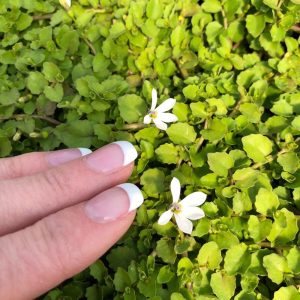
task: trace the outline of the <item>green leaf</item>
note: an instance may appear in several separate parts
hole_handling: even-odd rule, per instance
[[[174,242],[171,240],[167,238],[161,238],[157,243],[156,247],[157,255],[166,263],[174,264],[174,263],[176,259],[176,254],[174,250]]]
[[[171,164],[175,164],[178,162],[179,156],[178,149],[174,146],[175,145],[170,143],[166,143],[164,144],[159,146],[155,151],[156,154],[159,161],[163,162],[161,163]]]
[[[274,103],[272,108],[271,109],[272,112],[277,115],[282,116],[289,116],[293,114],[293,109],[292,105],[290,105],[287,101],[283,100],[279,100]]]
[[[112,129],[108,125],[102,124],[95,124],[94,127],[94,132],[96,136],[97,136],[99,140],[106,142],[110,142],[112,139]]]
[[[15,104],[19,98],[20,96],[19,91],[15,88],[13,88],[8,91],[2,92],[0,94],[0,104],[4,106],[9,106],[7,105]]]
[[[173,271],[172,273],[170,266],[168,265],[161,267],[157,276],[157,282],[160,284],[168,283],[174,276],[175,275]]]
[[[92,139],[93,131],[92,124],[87,120],[78,120],[76,121],[70,122],[67,124],[58,125],[55,129],[54,133],[57,138],[64,144],[68,147],[72,148],[73,147],[84,147],[88,148],[90,147],[92,143]]]
[[[22,31],[29,27],[31,24],[33,20],[33,18],[29,15],[25,13],[21,13],[16,23],[15,24],[16,28],[18,31]]]
[[[162,16],[163,12],[163,6],[161,2],[162,1],[156,0],[149,0],[147,4],[146,13],[147,17],[151,19],[156,20]]]
[[[221,272],[217,272],[217,273],[212,274],[210,282],[211,287],[215,295],[221,300],[230,300],[233,295],[234,295],[236,287],[236,280],[234,276],[230,276],[226,274]]]
[[[300,294],[296,287],[291,285],[292,286],[282,287],[277,291],[274,293],[274,297],[273,300],[300,300]],[[299,3],[300,5],[300,2]]]
[[[0,135],[0,157],[4,157],[9,155],[10,154],[12,150],[12,146],[10,140],[6,137],[1,137]]]
[[[164,190],[164,186],[165,176],[164,172],[156,168],[152,169],[147,169],[143,174],[140,179],[141,184],[143,187],[143,189],[149,196],[157,198],[161,192],[162,193]]]
[[[267,238],[270,241],[274,244],[284,244],[288,242],[293,241],[298,231],[297,219],[294,214],[285,208],[281,208],[283,209],[279,210],[275,213],[274,220],[271,231]]]
[[[193,100],[197,100],[199,96],[200,91],[198,86],[194,84],[190,85],[189,85],[185,87],[184,87],[182,91],[184,95],[187,99]],[[197,103],[199,103],[198,101]]]
[[[202,5],[203,10],[210,13],[216,13],[220,11],[221,11],[222,7],[220,2],[217,0],[205,0]]]
[[[294,246],[295,247],[291,248],[287,256],[286,257],[289,269],[291,269],[296,275],[296,273],[300,273],[300,250],[298,247]]]
[[[223,138],[228,129],[225,123],[220,120],[216,118],[209,123],[209,125],[208,129],[201,130],[200,133],[203,137],[203,138],[208,140],[212,142],[213,141],[219,140]]]
[[[101,260],[98,260],[89,267],[91,276],[99,282],[103,282],[102,281],[107,273],[107,268],[106,268]]]
[[[193,126],[190,125],[186,123],[175,123],[177,124],[172,124],[166,131],[167,135],[169,136],[170,140],[176,144],[183,145],[189,144],[194,142],[196,138],[196,133]]]
[[[111,250],[110,251],[106,257],[107,260],[109,264],[109,267],[115,271],[120,267],[120,268],[127,269],[129,264],[132,260],[136,260],[137,256],[135,249],[133,247],[123,246],[119,246],[117,247],[116,247]]]
[[[264,188],[260,188],[255,198],[255,202],[256,210],[260,213],[264,215],[272,216],[272,215],[276,210],[278,208],[279,204],[278,196],[275,193]]]
[[[251,134],[242,138],[243,148],[246,152],[249,158],[253,159],[256,162],[265,162],[266,160],[266,156],[270,154],[272,151],[273,144],[270,140],[270,139],[260,134]]]
[[[200,266],[204,267],[204,266],[211,270],[217,269],[222,261],[222,255],[217,243],[213,241],[212,241],[203,245],[200,250],[197,257],[197,260]]]
[[[33,95],[34,94],[38,94],[42,93],[44,89],[48,84],[45,78],[42,73],[38,72],[30,72],[28,77],[27,80],[27,87]]]
[[[59,103],[63,99],[64,93],[63,88],[61,84],[56,84],[52,87],[53,86],[46,86],[44,90],[44,93],[47,98],[51,101]]]
[[[300,116],[296,116],[293,120],[291,124],[292,124],[292,125],[296,130],[300,131]]]
[[[123,292],[125,291],[126,287],[127,287],[131,286],[131,282],[130,278],[128,274],[124,269],[119,267],[116,272],[114,276],[114,280],[113,280],[116,291]]]
[[[207,157],[208,159],[208,163],[211,170],[218,175],[225,177],[228,175],[228,170],[232,168],[234,166],[234,162],[230,155],[224,152],[217,152],[215,153],[208,153]]]
[[[250,215],[250,217],[248,221],[248,230],[251,238],[257,243],[263,240],[267,237],[271,230],[272,226],[272,221],[268,219],[264,220],[259,220],[257,216],[253,215]]]
[[[247,245],[243,243],[236,245],[231,248],[227,250],[226,255],[224,259],[224,268],[228,275],[235,275],[239,273],[244,273],[245,271],[248,267],[250,263],[250,253],[249,253]]]
[[[284,153],[278,156],[277,161],[283,168],[283,170],[292,174],[296,172],[300,166],[300,161],[296,153],[294,152],[287,152],[289,153]]]
[[[216,242],[221,250],[225,249],[229,249],[233,247],[234,246],[239,244],[239,240],[236,235],[229,231],[222,231],[220,232],[215,234],[211,234],[210,236],[210,240],[212,240]]]
[[[262,111],[256,104],[252,103],[245,103],[240,105],[239,109],[242,114],[247,117],[248,120],[252,123],[259,123],[262,113]]]
[[[287,263],[285,258],[274,253],[271,254],[263,257],[263,264],[267,271],[268,275],[268,276],[274,283],[279,284],[283,281],[284,277],[284,273],[288,272],[289,271]]]
[[[190,114],[190,110],[187,104],[184,103],[176,102],[175,106],[173,108],[173,114],[175,114],[180,122],[186,122],[188,119],[188,115]]]
[[[61,71],[57,65],[51,62],[44,62],[43,67],[43,73],[46,79],[51,82],[60,82],[64,80],[64,78],[62,74],[61,75]]]
[[[278,6],[277,6],[279,2],[278,0],[263,0],[263,3],[273,9],[277,9]]]
[[[129,123],[136,122],[147,113],[147,106],[144,100],[140,97],[134,94],[128,94],[123,96],[118,99],[118,105],[120,112],[121,117],[127,122]]]
[[[263,31],[265,27],[265,19],[264,15],[252,15],[248,14],[246,20],[246,27],[249,33],[254,37],[258,37]]]

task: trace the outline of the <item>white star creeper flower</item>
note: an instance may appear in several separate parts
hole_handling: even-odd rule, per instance
[[[180,230],[190,235],[193,229],[193,224],[190,220],[196,220],[201,218],[205,216],[204,212],[201,208],[197,207],[205,202],[207,195],[202,192],[195,192],[189,195],[179,202],[181,188],[180,183],[178,179],[174,177],[171,182],[171,191],[173,199],[173,202],[168,210],[161,215],[157,224],[164,225],[170,221],[173,215],[174,215],[177,224]]]
[[[67,10],[69,10],[71,7],[71,0],[59,0],[60,4]]]
[[[176,100],[172,98],[170,98],[166,100],[156,108],[157,102],[157,91],[154,89],[152,89],[152,103],[151,108],[147,115],[144,118],[144,124],[150,124],[152,119],[157,128],[158,128],[162,130],[166,130],[168,126],[167,125],[166,123],[172,122],[176,122],[178,120],[177,116],[171,113],[167,113],[165,112],[173,108],[176,102]]]

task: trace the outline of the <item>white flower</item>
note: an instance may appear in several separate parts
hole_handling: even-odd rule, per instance
[[[174,177],[171,182],[171,191],[173,199],[173,202],[169,209],[161,215],[157,224],[164,225],[170,221],[173,215],[174,215],[177,224],[180,230],[187,234],[191,234],[193,227],[191,220],[196,220],[201,218],[205,216],[204,212],[201,208],[197,207],[205,202],[207,195],[202,192],[195,192],[189,195],[179,202],[181,188],[180,183],[178,179]]]
[[[60,4],[67,10],[69,10],[71,7],[71,0],[59,0]]]
[[[173,108],[176,102],[176,100],[172,98],[170,98],[166,100],[156,108],[157,102],[157,91],[154,89],[152,89],[152,103],[151,108],[147,115],[144,118],[144,124],[150,124],[152,120],[158,129],[165,130],[167,129],[167,125],[165,122],[175,122],[179,119],[174,114],[165,112]]]

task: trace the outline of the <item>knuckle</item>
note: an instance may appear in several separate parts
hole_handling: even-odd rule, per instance
[[[63,197],[68,197],[68,195],[70,195],[71,190],[70,183],[67,176],[64,176],[63,172],[59,172],[50,170],[46,172],[42,173],[42,185],[43,185],[48,188],[50,192]]]
[[[18,163],[16,159],[12,158],[6,158],[2,160],[0,164],[0,179],[5,177],[7,179],[15,178],[19,176],[21,174],[22,168],[22,164]]]
[[[50,218],[44,218],[43,222],[39,222],[39,231],[38,235],[42,241],[40,252],[46,254],[46,259],[51,265],[52,270],[57,274],[58,273],[65,277],[69,275],[67,272],[70,253],[68,247],[66,246],[68,238],[66,231],[57,224],[51,221]]]

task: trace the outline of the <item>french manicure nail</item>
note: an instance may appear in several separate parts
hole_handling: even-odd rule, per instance
[[[138,155],[136,150],[133,145],[129,142],[125,141],[118,141],[105,146],[93,152],[94,153],[86,158],[87,165],[92,169],[97,172],[108,173],[112,172],[122,167],[127,165],[136,159],[137,155]]]
[[[53,166],[57,166],[70,161],[92,153],[91,149],[85,148],[75,148],[73,149],[66,149],[55,151],[50,152],[46,154],[46,159],[49,165]]]
[[[112,221],[117,219],[122,216],[123,216],[139,207],[143,203],[144,199],[142,194],[139,188],[133,184],[129,183],[124,183],[126,184],[121,184],[109,190],[107,190],[99,195],[88,201],[85,207],[85,211],[88,217],[94,221],[98,223],[104,223]]]

